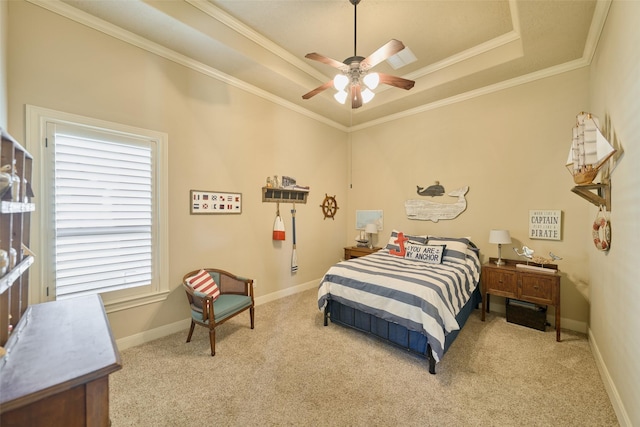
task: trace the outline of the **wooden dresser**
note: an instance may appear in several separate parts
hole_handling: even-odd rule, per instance
[[[0,360],[0,423],[1,427],[18,426],[109,426],[109,374],[121,369],[121,362],[100,297],[93,295],[66,300],[30,305],[7,342],[7,355]]]
[[[481,282],[482,290],[482,308],[481,320],[485,321],[485,310],[489,313],[490,295],[495,295],[507,298],[511,298],[541,305],[551,305],[555,307],[555,318],[556,340],[560,341],[561,312],[560,307],[560,275],[557,271],[557,265],[545,265],[548,270],[545,272],[516,267],[517,264],[525,264],[521,261],[505,260],[506,265],[496,266],[494,257],[488,262],[482,266]]]
[[[350,246],[352,247],[344,247],[344,259],[347,260],[354,258],[358,258],[359,257],[368,255],[372,253],[376,252],[382,248],[376,247],[372,248],[366,247]]]

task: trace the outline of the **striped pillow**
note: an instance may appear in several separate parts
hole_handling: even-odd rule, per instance
[[[465,238],[445,238],[431,237],[428,238],[428,245],[445,245],[443,261],[465,264],[466,262],[467,249],[469,242],[469,240]]]
[[[217,299],[220,295],[220,291],[217,285],[210,274],[205,270],[200,270],[197,275],[187,279],[187,281],[195,291],[202,293],[208,296],[213,297],[213,300]]]

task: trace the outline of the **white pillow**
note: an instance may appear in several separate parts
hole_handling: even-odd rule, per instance
[[[410,259],[424,262],[432,264],[441,264],[446,245],[427,245],[411,243],[408,243],[404,245],[406,250],[405,259]]]

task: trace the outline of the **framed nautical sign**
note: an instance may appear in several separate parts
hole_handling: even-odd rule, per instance
[[[190,214],[242,214],[242,194],[217,191],[208,191],[190,190]]]
[[[554,240],[561,240],[562,216],[562,210],[529,210],[529,238],[533,239]]]

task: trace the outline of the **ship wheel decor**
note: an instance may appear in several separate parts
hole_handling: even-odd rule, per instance
[[[329,218],[334,219],[338,209],[337,200],[336,202],[335,196],[328,196],[325,192],[325,197],[320,207],[322,208],[324,219]]]

